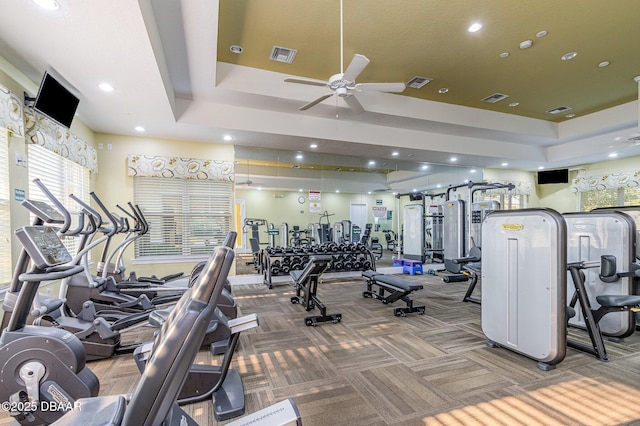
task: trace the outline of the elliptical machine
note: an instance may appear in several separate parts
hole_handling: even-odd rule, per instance
[[[0,401],[8,401],[16,409],[9,413],[20,423],[31,425],[48,424],[54,421],[64,413],[73,409],[78,398],[98,396],[99,380],[85,365],[86,358],[83,344],[74,334],[59,328],[41,327],[26,324],[30,311],[41,281],[61,279],[82,272],[84,268],[79,265],[68,265],[71,257],[57,235],[55,229],[43,226],[27,226],[17,229],[16,234],[34,265],[30,272],[20,274],[17,279],[23,283],[7,326],[0,337],[0,369],[2,376],[0,382]]]

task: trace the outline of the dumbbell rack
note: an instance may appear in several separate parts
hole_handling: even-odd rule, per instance
[[[363,244],[356,243],[346,244],[327,243],[306,247],[290,247],[286,248],[274,247],[268,247],[260,251],[259,258],[260,265],[258,269],[262,271],[264,284],[273,289],[272,276],[289,275],[290,270],[300,270],[304,268],[311,257],[315,255],[329,255],[333,257],[326,272],[347,272],[352,271],[375,270],[375,258],[372,252]]]

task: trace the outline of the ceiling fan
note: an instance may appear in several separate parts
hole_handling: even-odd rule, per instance
[[[343,17],[343,1],[340,2],[340,30],[341,48],[340,52],[341,72],[331,76],[327,82],[288,78],[284,80],[286,82],[316,86],[327,87],[333,91],[331,93],[324,95],[300,107],[299,110],[306,110],[314,106],[328,98],[335,95],[344,99],[348,106],[356,113],[365,111],[353,92],[371,91],[380,92],[402,92],[405,88],[404,82],[394,83],[356,83],[355,80],[371,61],[365,56],[356,53],[345,71],[344,64]]]
[[[251,180],[250,171],[250,167],[248,159],[246,164],[247,170],[246,179],[235,183],[236,186],[245,186],[249,187],[253,185],[253,181]]]

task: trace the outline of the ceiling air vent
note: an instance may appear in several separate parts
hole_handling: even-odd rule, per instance
[[[495,103],[500,101],[509,97],[509,95],[499,93],[495,93],[491,95],[482,99],[483,102],[491,103]]]
[[[282,62],[290,64],[292,63],[297,53],[297,50],[276,46],[274,46],[270,56],[270,59],[275,61]]]
[[[561,106],[545,111],[548,113],[554,114],[558,114],[572,109],[571,107],[565,106]]]
[[[406,86],[409,87],[417,89],[421,88],[433,80],[429,78],[416,76],[406,83]]]

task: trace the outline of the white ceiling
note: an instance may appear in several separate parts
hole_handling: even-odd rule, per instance
[[[337,98],[306,111],[297,111],[301,105],[325,93],[327,89],[284,83],[284,79],[293,75],[216,61],[218,45],[219,0],[109,0],[59,0],[60,10],[47,12],[28,0],[2,0],[0,19],[0,55],[17,69],[9,74],[26,76],[29,81],[21,81],[34,95],[44,70],[63,78],[80,97],[79,118],[95,132],[139,136],[133,127],[144,126],[146,137],[152,137],[235,144],[239,146],[310,152],[309,143],[317,143],[316,155],[353,156],[362,162],[363,168],[370,159],[389,164],[388,169],[394,169],[394,162],[402,161],[402,169],[410,169],[412,163],[450,164],[450,157],[457,156],[457,166],[500,168],[505,161],[510,169],[527,170],[572,166],[606,160],[613,149],[621,158],[640,154],[640,148],[625,141],[631,133],[638,132],[638,102],[629,102],[560,123],[394,94],[362,93],[357,96],[367,111],[355,115]],[[117,89],[110,93],[101,92],[97,84],[107,81]],[[225,133],[233,136],[233,142],[223,142]],[[0,66],[10,71],[11,66],[3,61]]]

